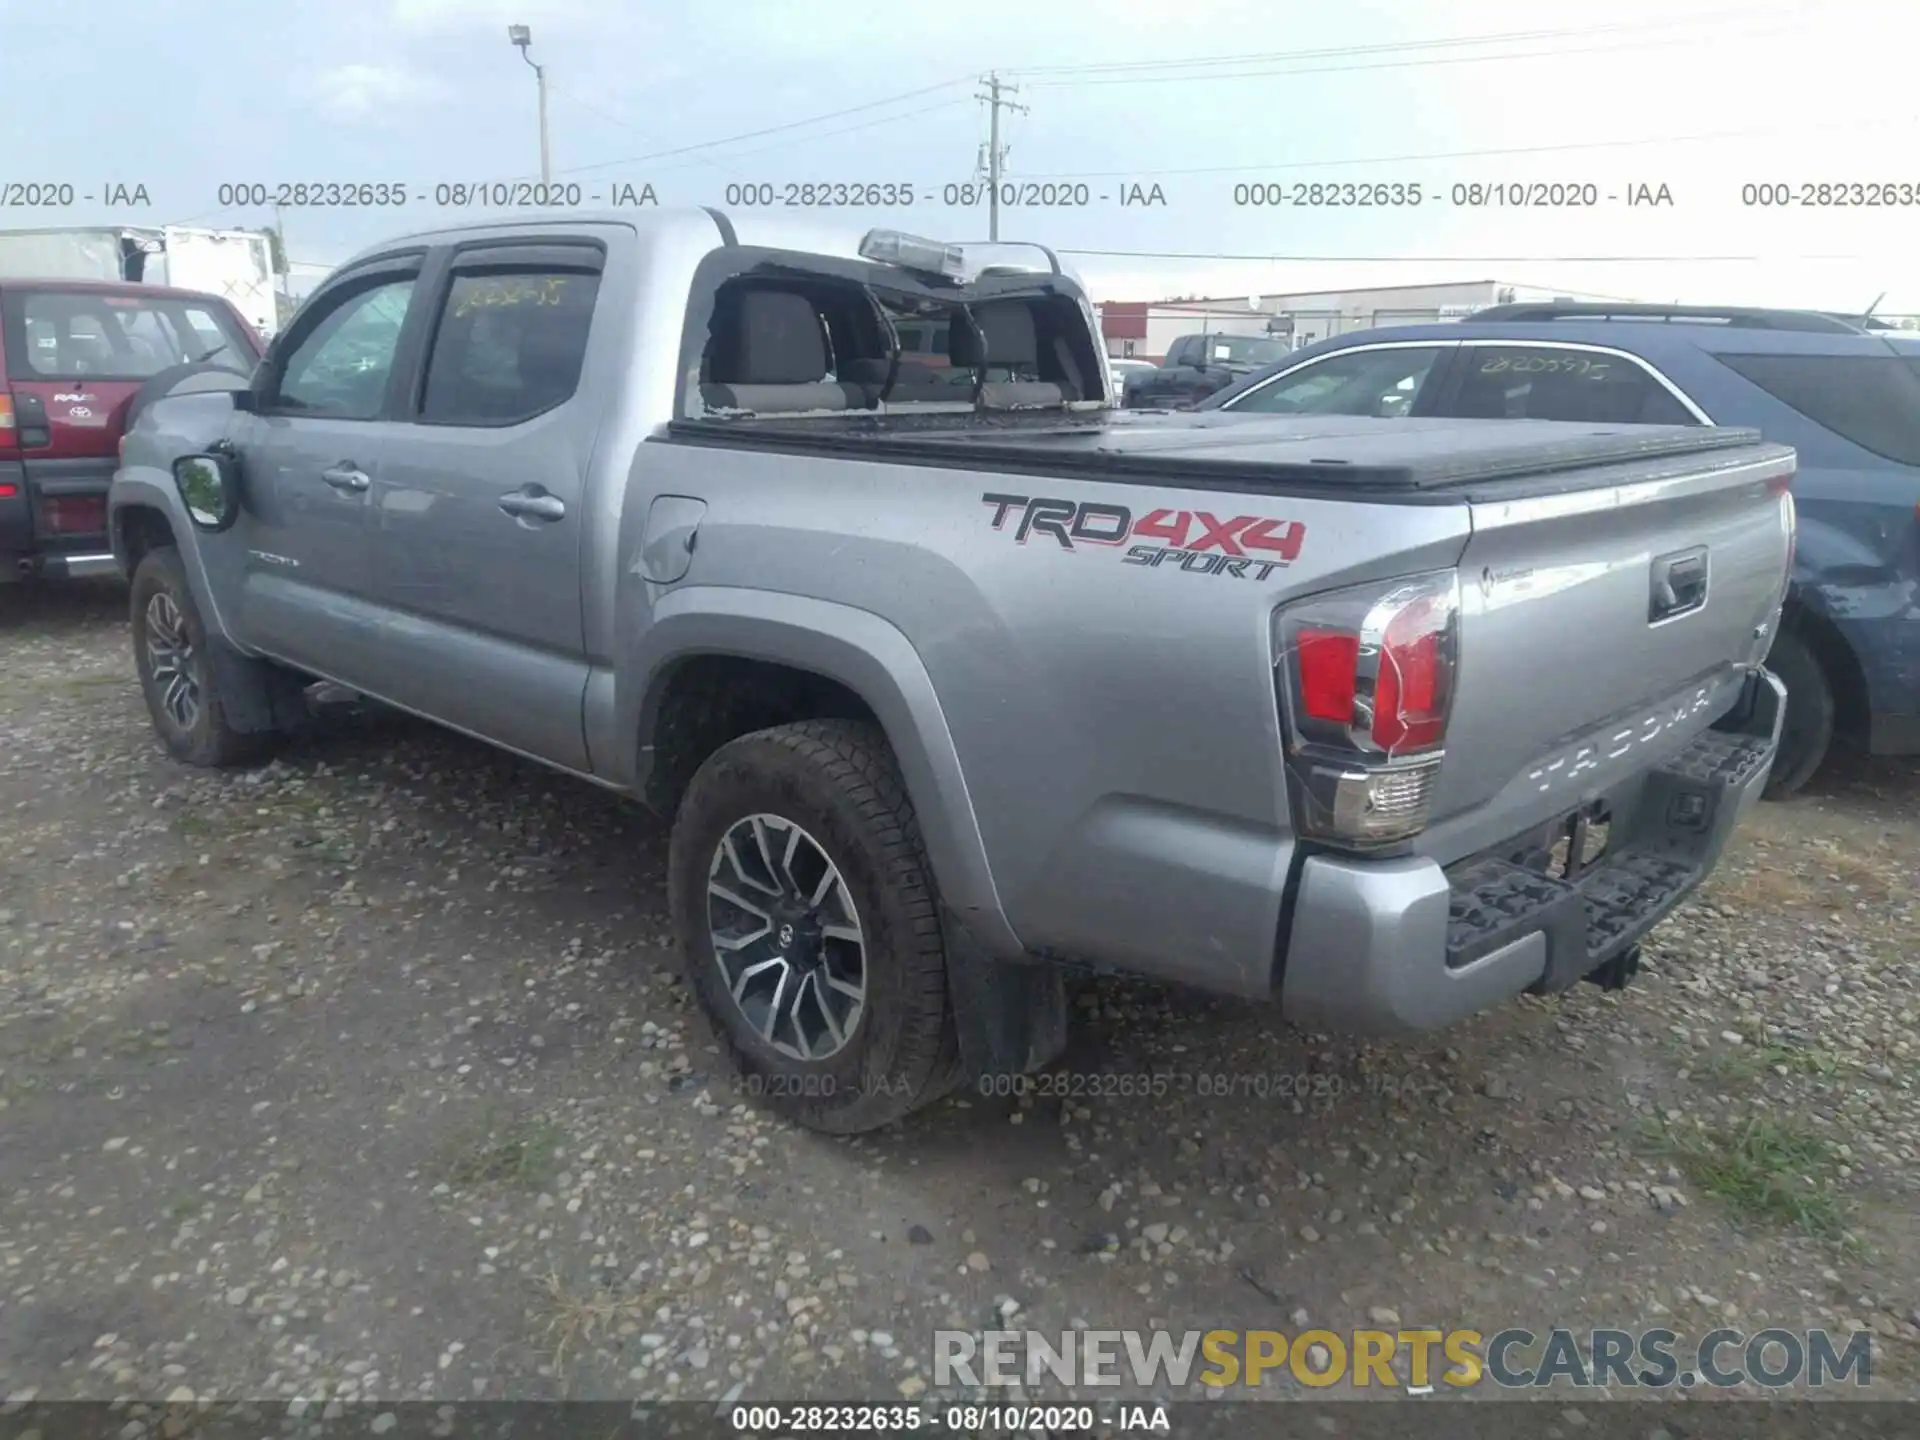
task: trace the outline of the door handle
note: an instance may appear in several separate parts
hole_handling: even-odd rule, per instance
[[[501,496],[498,507],[505,513],[516,518],[553,522],[564,518],[566,511],[565,503],[558,497],[532,487]]]
[[[1695,547],[1690,550],[1656,558],[1652,565],[1649,623],[1657,623],[1700,608],[1706,603],[1709,575],[1708,554],[1705,547]]]
[[[363,492],[370,488],[371,478],[348,461],[322,471],[322,478],[328,485],[337,490],[351,492]]]

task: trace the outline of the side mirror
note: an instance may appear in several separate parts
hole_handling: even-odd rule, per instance
[[[172,468],[176,486],[193,523],[198,529],[211,533],[225,532],[237,521],[240,508],[239,472],[235,457],[228,453],[206,453],[184,457],[175,461]]]

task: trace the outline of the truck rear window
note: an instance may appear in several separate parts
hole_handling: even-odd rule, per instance
[[[1909,360],[1893,356],[1865,356],[1762,354],[1719,354],[1721,362],[1809,420],[1872,453],[1901,464],[1920,466],[1920,379]]]
[[[864,284],[850,277],[767,266],[728,279],[716,287],[700,353],[695,417],[814,413],[938,406],[995,409],[1059,408],[1101,394],[1102,365],[1080,305],[1068,295],[1002,288],[950,298],[883,284]]]
[[[224,307],[203,302],[160,296],[77,290],[39,289],[6,293],[0,304],[0,318],[4,319],[9,380],[144,379],[178,364],[224,359],[244,370],[258,358],[248,333]]]

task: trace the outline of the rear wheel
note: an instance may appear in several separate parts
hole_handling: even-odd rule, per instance
[[[672,837],[669,898],[688,976],[753,1099],[805,1126],[830,1133],[858,1133],[895,1121],[946,1092],[959,1073],[935,887],[912,807],[885,739],[873,726],[843,720],[779,725],[722,746],[696,773],[681,804]]]
[[[138,564],[131,585],[131,629],[137,671],[155,731],[176,759],[199,766],[220,767],[239,765],[262,758],[272,745],[272,734],[235,731],[228,722],[208,648],[208,639],[177,550],[167,545],[150,550]]]
[[[1833,741],[1836,709],[1832,685],[1820,661],[1802,637],[1793,631],[1782,631],[1775,640],[1765,664],[1788,688],[1779,749],[1765,791],[1766,799],[1780,799],[1792,795],[1811,779],[1827,758]]]

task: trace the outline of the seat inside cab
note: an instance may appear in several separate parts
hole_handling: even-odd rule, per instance
[[[836,279],[748,274],[726,282],[717,291],[700,370],[699,394],[708,414],[782,414],[890,410],[1043,408],[1100,395],[1100,380],[1071,338],[1086,328],[1078,308],[1067,297],[1044,295],[945,301]]]

